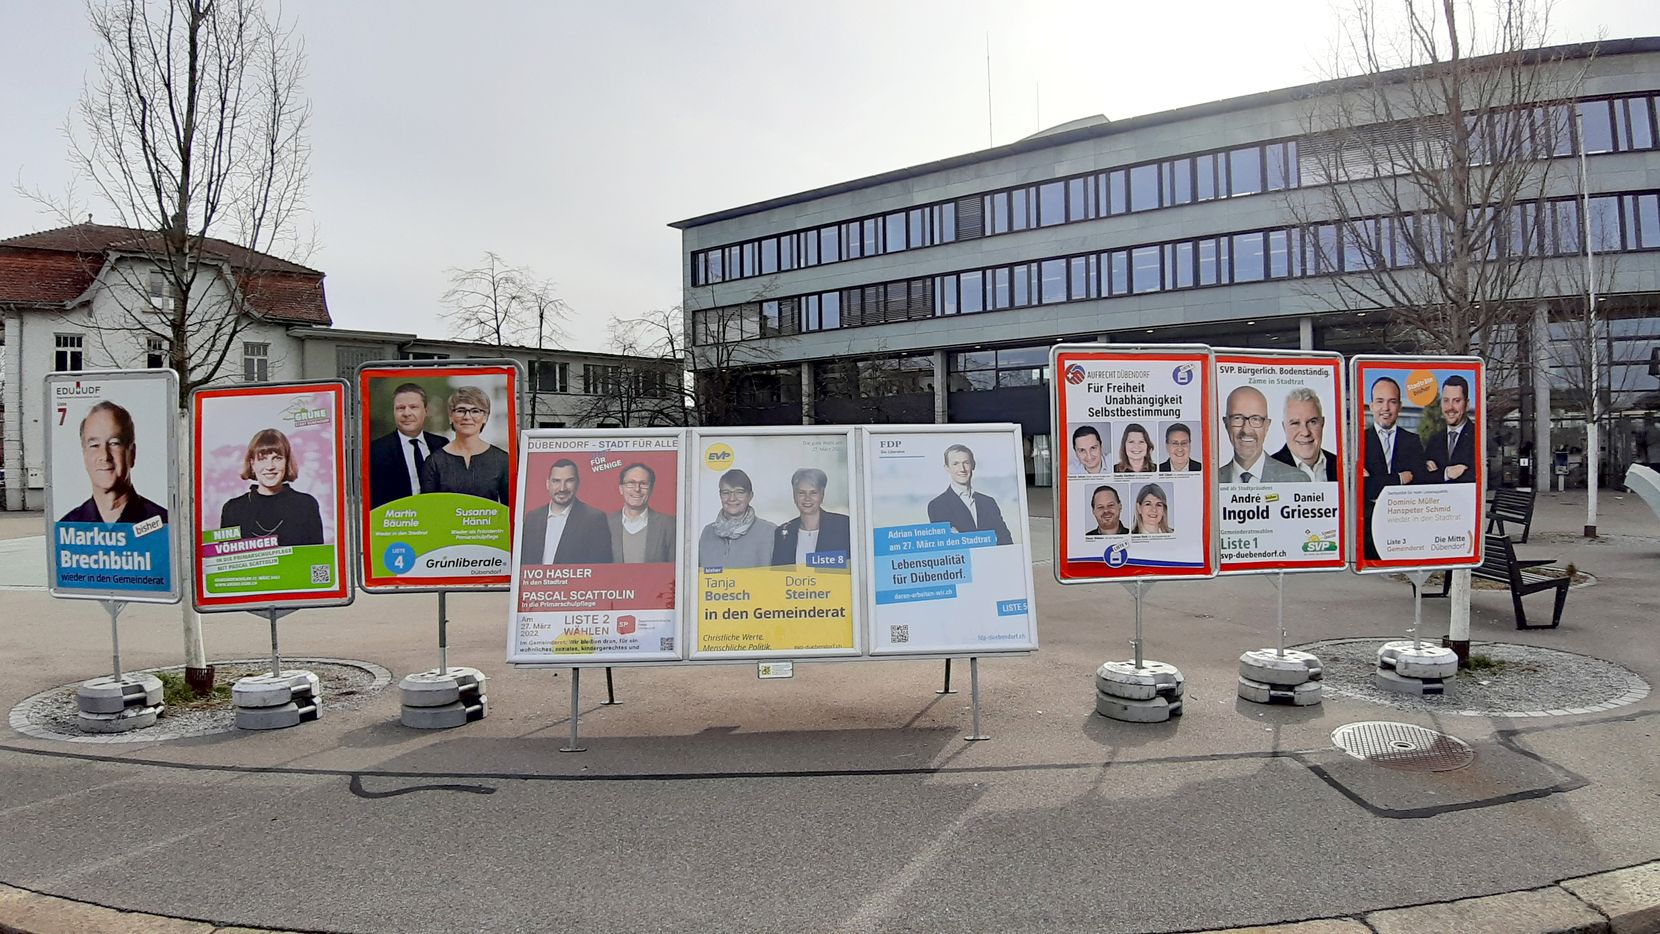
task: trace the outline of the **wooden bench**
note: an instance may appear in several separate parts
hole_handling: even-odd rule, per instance
[[[1484,535],[1484,560],[1480,566],[1470,569],[1472,577],[1484,578],[1506,584],[1512,594],[1517,629],[1558,628],[1571,580],[1568,576],[1557,577],[1536,572],[1529,569],[1552,564],[1553,559],[1533,560],[1518,560],[1509,537],[1499,534]],[[1548,626],[1528,626],[1522,599],[1524,595],[1552,589],[1556,590],[1552,622]],[[1449,596],[1452,571],[1443,571],[1441,597]]]
[[[1519,524],[1521,528],[1520,543],[1527,543],[1535,504],[1535,490],[1495,489],[1488,505],[1488,524],[1485,532],[1507,535],[1506,523]]]

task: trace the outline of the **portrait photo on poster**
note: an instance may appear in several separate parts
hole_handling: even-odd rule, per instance
[[[346,493],[340,439],[343,430],[344,394],[337,384],[198,391],[194,399],[197,416],[196,512],[200,523],[195,543],[199,555],[200,602],[207,604],[218,598],[271,598],[283,595],[330,595],[346,593],[342,562],[346,530],[339,525]]]
[[[1355,358],[1355,387],[1363,393],[1355,406],[1359,443],[1355,453],[1360,514],[1357,526],[1361,566],[1400,567],[1415,564],[1472,563],[1480,554],[1482,488],[1484,484],[1483,369],[1479,361],[1462,358]]]
[[[1306,355],[1240,352],[1218,350],[1216,360],[1220,453],[1220,549],[1224,573],[1341,567],[1345,563],[1340,545],[1344,524],[1342,493],[1340,377],[1341,358],[1331,354]]]
[[[358,374],[360,477],[362,485],[363,571],[366,590],[475,588],[506,585],[511,548],[513,469],[516,462],[517,370],[510,362],[448,362],[432,365],[367,364]]]
[[[48,457],[50,466],[47,488],[50,552],[50,587],[56,595],[99,597],[149,602],[170,602],[177,599],[174,489],[178,480],[172,466],[178,389],[169,372],[132,372],[51,376],[46,383]]]
[[[697,531],[692,559],[697,570],[693,614],[694,654],[798,651],[810,654],[848,653],[857,650],[851,549],[853,484],[850,433],[845,430],[818,432],[757,429],[754,433],[697,432],[692,484],[688,491],[690,520]]]
[[[1068,476],[1100,476],[1111,472],[1112,465],[1109,459],[1109,452],[1113,451],[1114,438],[1107,422],[1075,424],[1070,433],[1071,447],[1067,458]]]
[[[909,431],[873,428],[866,431],[866,469],[869,476],[870,562],[875,609],[872,652],[883,653],[962,650],[1015,651],[1035,646],[1035,627],[1030,612],[1030,563],[1023,493],[1025,475],[1020,437],[1016,426],[959,426],[947,430]]]
[[[532,662],[551,658],[634,659],[679,657],[678,575],[682,529],[680,522],[680,434],[583,436],[575,431],[527,432],[523,442],[523,477],[513,579],[509,661]]]

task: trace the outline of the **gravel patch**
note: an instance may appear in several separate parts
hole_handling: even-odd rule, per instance
[[[83,743],[118,743],[151,742],[234,731],[235,713],[228,701],[219,708],[164,713],[153,727],[115,734],[90,734],[80,731],[75,693],[80,681],[39,692],[18,704],[10,713],[10,725],[15,731],[38,738]],[[320,678],[323,712],[359,708],[391,683],[390,670],[370,662],[348,659],[284,658],[284,669],[302,668],[314,672]],[[269,671],[269,659],[241,659],[215,662],[219,683],[229,683],[242,675]],[[128,673],[183,672],[183,666],[171,666]]]
[[[1471,655],[1491,658],[1498,667],[1463,671],[1446,682],[1445,695],[1414,697],[1377,688],[1373,683],[1378,648],[1385,642],[1399,640],[1399,636],[1384,638],[1328,640],[1293,647],[1319,656],[1324,668],[1324,690],[1333,695],[1361,700],[1398,710],[1431,711],[1452,715],[1525,718],[1595,713],[1634,703],[1649,695],[1650,685],[1635,673],[1610,661],[1537,646],[1489,642],[1472,642]]]

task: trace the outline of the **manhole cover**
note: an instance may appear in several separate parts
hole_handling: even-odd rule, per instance
[[[1332,742],[1350,756],[1387,768],[1408,771],[1451,771],[1467,766],[1473,761],[1474,752],[1466,743],[1449,735],[1410,724],[1382,721],[1371,721],[1343,725],[1332,733]]]

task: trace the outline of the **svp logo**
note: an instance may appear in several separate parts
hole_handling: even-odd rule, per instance
[[[1073,385],[1081,384],[1085,378],[1085,371],[1081,364],[1074,363],[1067,366],[1065,373],[1065,378],[1067,383]]]
[[[1194,378],[1194,364],[1181,364],[1174,368],[1172,375],[1174,381],[1177,385],[1184,386],[1191,384]]]
[[[1117,569],[1128,563],[1129,558],[1127,546],[1122,544],[1114,544],[1104,551],[1104,559],[1108,567]]]
[[[731,447],[724,443],[715,443],[706,449],[704,460],[706,468],[717,471],[721,471],[732,467],[735,462],[735,454]]]

